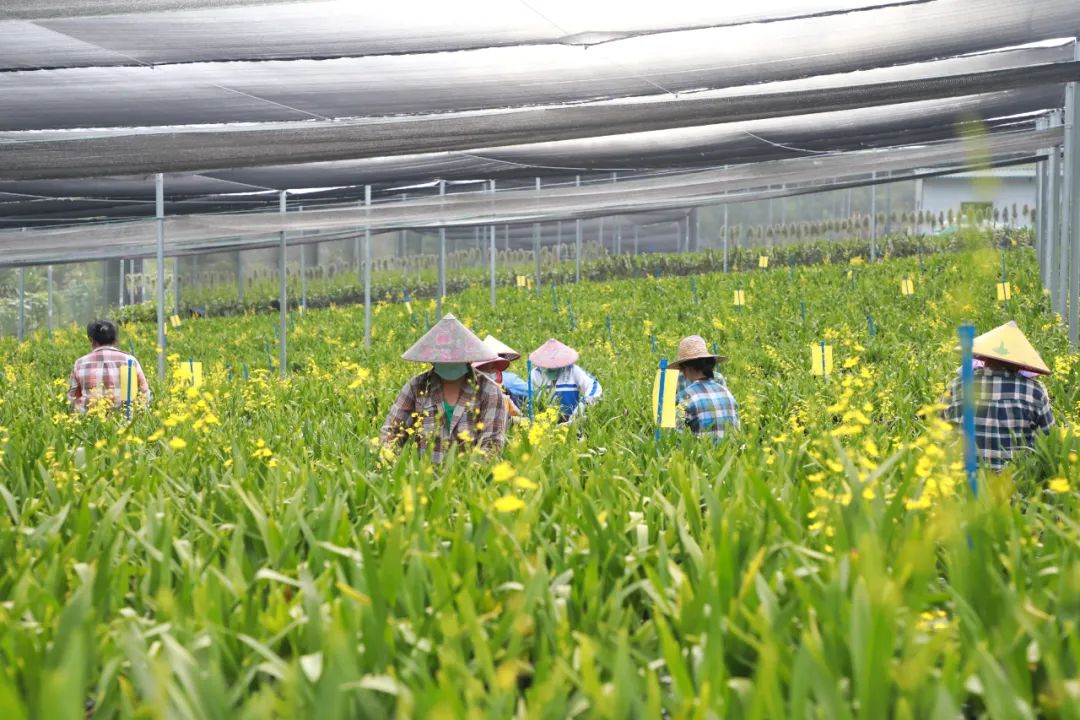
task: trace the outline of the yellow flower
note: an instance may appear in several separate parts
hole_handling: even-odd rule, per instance
[[[535,482],[523,477],[517,477],[513,483],[516,488],[527,490],[536,490],[539,486]]]
[[[169,447],[175,450],[179,450],[187,447],[186,441],[179,437],[175,437],[169,440]]]
[[[1048,487],[1049,490],[1054,493],[1064,493],[1069,492],[1070,488],[1068,480],[1062,476],[1051,480]]]
[[[491,478],[498,483],[502,483],[513,478],[517,474],[514,470],[514,466],[507,460],[504,460],[491,469]]]
[[[518,497],[511,495],[506,495],[496,500],[494,504],[494,509],[500,513],[510,513],[515,512],[525,507],[525,503]]]

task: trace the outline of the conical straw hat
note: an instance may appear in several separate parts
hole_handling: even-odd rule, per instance
[[[512,362],[520,358],[520,353],[506,345],[490,334],[485,337],[483,343],[499,355]]]
[[[1049,375],[1051,371],[1014,321],[1007,323],[976,337],[973,344],[973,355],[980,358],[1009,364],[1039,374]]]
[[[667,364],[670,368],[677,369],[684,363],[692,360],[706,358],[713,358],[719,363],[728,360],[725,356],[715,354],[710,352],[704,339],[700,336],[693,335],[683,338],[680,342],[678,348],[678,356],[676,360]]]
[[[574,364],[579,356],[578,352],[552,337],[530,355],[530,359],[535,366],[542,368],[552,369],[566,367]]]
[[[416,362],[445,363],[464,362],[469,363],[487,361],[498,359],[498,355],[462,324],[451,314],[447,314],[419,340],[401,356],[404,360]]]

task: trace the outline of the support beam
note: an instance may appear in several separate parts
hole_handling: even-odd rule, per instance
[[[639,252],[639,234],[640,226],[635,224],[634,228],[633,253],[636,256]]]
[[[18,292],[18,311],[17,334],[18,342],[22,343],[25,339],[26,330],[25,321],[25,267],[20,267],[17,274]]]
[[[245,285],[246,279],[245,274],[244,251],[241,250],[236,252],[235,256],[236,274],[237,294],[239,303],[243,305],[245,297]]]
[[[446,286],[447,259],[446,228],[440,226],[439,231],[438,287],[437,294],[437,299],[436,316],[441,319],[443,312],[443,301],[447,291]],[[440,212],[444,206],[444,200],[446,192],[446,184],[445,180],[440,180],[439,185],[439,192],[441,205]]]
[[[47,265],[47,328],[51,340],[54,328],[54,296],[53,294],[54,288],[53,265]]]
[[[1048,250],[1049,261],[1048,268],[1048,288],[1050,292],[1051,308],[1060,313],[1061,250],[1060,159],[1060,147],[1056,145],[1050,148],[1047,161],[1047,199],[1046,206]],[[1049,127],[1059,127],[1061,120],[1060,111],[1054,111],[1049,114],[1048,121]]]
[[[156,288],[157,330],[157,366],[159,382],[164,383],[165,369],[165,354],[166,344],[164,327],[165,317],[165,263],[164,240],[164,193],[163,174],[158,172],[155,176],[155,208],[157,239],[156,258],[157,283]]]
[[[286,231],[280,231],[279,236],[280,245],[279,250],[279,376],[284,379],[287,371],[287,316],[288,309],[287,292],[287,235]],[[282,215],[286,215],[287,205],[287,191],[279,191],[279,211]]]
[[[723,270],[726,274],[728,270],[729,244],[729,208],[726,203],[723,207]]]
[[[1047,236],[1045,224],[1046,210],[1047,172],[1047,162],[1036,163],[1036,201],[1034,222],[1035,226],[1035,242],[1040,274],[1040,281],[1043,288],[1048,287],[1048,277]],[[1044,131],[1047,127],[1047,118],[1036,118],[1036,131]]]
[[[174,301],[174,314],[180,315],[181,297],[180,261],[180,257],[174,257],[173,264],[173,279]]]
[[[877,254],[877,184],[873,182],[869,187],[871,196],[870,211],[870,262],[875,262]],[[871,181],[876,181],[876,171],[871,174]]]
[[[370,221],[365,223],[364,237],[363,266],[365,323],[364,330],[364,341],[366,349],[370,349],[371,345],[372,316],[371,299],[371,240]],[[365,196],[364,205],[368,215],[370,215],[371,199],[371,185],[365,185]]]
[[[299,249],[300,269],[300,306],[301,312],[306,311],[307,281],[307,269],[306,264],[307,246],[301,242]],[[298,212],[303,212],[303,206],[298,206]],[[300,236],[303,237],[303,232]]]
[[[582,242],[582,220],[579,218],[575,220],[575,282],[580,284],[581,278],[581,264]],[[575,187],[580,188],[581,182],[579,174],[575,178]]]
[[[1080,82],[1074,81],[1066,85],[1064,148],[1064,168],[1063,207],[1068,209],[1063,215],[1069,218],[1066,233],[1063,239],[1069,248],[1068,285],[1068,304],[1067,313],[1070,343],[1074,352],[1080,344]],[[1074,42],[1074,60],[1080,61],[1080,39]]]
[[[496,242],[496,225],[491,225],[488,230],[490,237],[489,257],[490,267],[490,303],[492,308],[496,308],[496,271],[497,273],[496,260],[497,251]],[[490,180],[490,191],[493,196],[496,191],[496,181]]]
[[[535,276],[534,281],[536,291],[539,292],[541,284],[541,256],[540,252],[541,246],[541,228],[540,223],[533,223],[533,244],[534,262],[535,268],[534,272]],[[538,193],[541,189],[541,180],[538,176],[535,180],[535,188]]]

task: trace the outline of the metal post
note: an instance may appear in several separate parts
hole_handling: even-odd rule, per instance
[[[53,267],[51,264],[47,266],[47,326],[50,339],[52,336],[54,325],[54,312],[53,291],[54,287],[53,280]]]
[[[496,229],[495,225],[491,225],[489,229],[490,239],[490,249],[489,253],[490,271],[490,303],[493,309],[496,305]],[[496,191],[496,181],[490,180],[490,192],[493,197]],[[493,214],[494,212],[494,197],[492,198]]]
[[[1063,215],[1068,217],[1067,233],[1062,239],[1069,247],[1069,303],[1067,308],[1070,343],[1074,351],[1080,343],[1080,177],[1080,93],[1080,82],[1074,81],[1066,85],[1066,113],[1064,139],[1065,155],[1063,205],[1067,210]],[[1080,61],[1080,40],[1074,43],[1074,60]]]
[[[877,196],[876,171],[871,176],[872,182],[870,186],[871,199],[870,208],[870,262],[876,261],[877,221],[876,204]]]
[[[371,345],[372,313],[371,302],[371,234],[370,223],[371,185],[365,185],[365,204],[366,218],[364,236],[364,303],[365,317],[364,340],[366,349],[370,349]]]
[[[306,311],[307,278],[306,277],[306,246],[302,241],[299,247],[300,262],[301,298],[300,304],[301,312]],[[304,207],[298,206],[298,212],[302,212]],[[301,239],[305,233],[301,231]]]
[[[729,236],[729,209],[727,203],[723,207],[723,270],[726,274],[728,270],[728,258]]]
[[[634,229],[633,252],[635,256],[639,254],[639,234],[640,226],[635,224]]]
[[[287,366],[287,313],[288,309],[287,294],[287,233],[283,228],[280,233],[279,272],[279,376],[285,379]],[[283,190],[279,192],[279,211],[283,219],[287,208],[287,191]]]
[[[436,314],[437,318],[441,318],[443,314],[443,301],[446,294],[446,265],[447,259],[446,228],[440,225],[439,232],[438,286]],[[440,180],[439,184],[440,206],[441,215],[445,210],[445,204],[446,184],[445,180]]]
[[[125,303],[126,281],[126,260],[122,259],[119,261],[120,269],[118,287],[118,307],[124,307]]]
[[[180,313],[181,296],[180,265],[180,260],[178,256],[174,257],[173,266],[173,271],[174,309],[174,314],[179,315]]]
[[[243,304],[245,291],[245,279],[244,256],[242,250],[238,250],[236,254],[236,277],[238,297],[239,303]]]
[[[575,282],[580,283],[581,277],[582,230],[582,220],[579,218],[575,220]],[[575,177],[575,187],[580,189],[580,174]]]
[[[25,337],[25,268],[20,267],[18,271],[18,302],[19,304],[18,315],[17,338],[20,343],[24,341]]]
[[[541,259],[540,255],[541,241],[540,233],[541,229],[540,223],[533,223],[533,246],[535,270],[535,290],[539,291],[541,284]],[[535,188],[538,194],[541,189],[541,180],[538,176],[535,180]]]
[[[165,313],[165,265],[164,242],[164,197],[163,174],[157,173],[155,177],[155,197],[157,238],[156,257],[157,285],[156,291],[157,321],[157,367],[159,381],[163,381],[165,372],[165,350],[166,344],[164,331]]]
[[[1045,226],[1047,181],[1046,177],[1047,161],[1036,162],[1036,197],[1035,216],[1033,220],[1035,224],[1035,235],[1036,249],[1040,273],[1040,281],[1044,288],[1048,286],[1047,235]],[[1036,130],[1041,131],[1047,128],[1047,118],[1036,118]]]
[[[1059,303],[1060,297],[1061,238],[1060,233],[1061,214],[1060,199],[1060,177],[1059,146],[1055,145],[1050,149],[1046,162],[1047,174],[1046,229],[1049,261],[1048,266],[1048,288],[1050,292],[1052,310],[1060,311]],[[1048,127],[1059,127],[1061,119],[1059,111],[1053,111],[1048,118]]]

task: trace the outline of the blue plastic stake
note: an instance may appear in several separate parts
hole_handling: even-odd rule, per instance
[[[875,325],[872,316],[868,314],[867,317],[870,337],[875,337]]]
[[[233,373],[231,368],[231,364],[226,366],[227,368],[227,381],[231,381],[233,377]]]
[[[974,373],[972,348],[975,335],[975,327],[969,323],[959,326],[958,332],[960,340],[962,356],[961,374],[962,396],[963,403],[962,410],[962,423],[964,435],[964,465],[969,484],[974,495],[978,496],[978,483],[977,479],[978,461],[976,449],[975,430]]]
[[[243,379],[248,382],[249,379],[249,371],[246,363],[242,363],[242,369]]]
[[[576,330],[576,323],[571,303],[568,300],[568,313],[571,332],[572,331]]]
[[[795,265],[793,256],[789,260],[789,280],[793,280],[793,276],[794,266]]]
[[[553,306],[554,310],[558,313],[558,302],[556,290],[554,284],[551,285],[551,290]]]
[[[195,387],[195,375],[194,370],[193,357],[189,357],[189,369],[191,377],[192,386]]]
[[[654,333],[650,333],[650,339],[652,352],[655,353],[657,350],[655,335]]]
[[[135,352],[135,348],[132,340],[130,338],[128,342],[128,343],[130,354],[134,356],[136,354]]]
[[[127,376],[126,401],[126,416],[129,421],[131,418],[132,378],[133,358],[129,358],[127,361],[127,367],[128,371]]]
[[[661,358],[659,366],[660,370],[659,391],[658,398],[655,437],[656,442],[660,440],[660,429],[662,418],[663,400],[664,396],[667,362],[666,358]]]
[[[699,298],[697,281],[697,277],[695,275],[692,279],[693,301],[695,305],[699,303]]]
[[[804,301],[800,301],[800,306],[801,320],[805,325],[806,319],[806,309]]]
[[[854,270],[851,270],[850,285],[852,290],[856,289],[855,288],[855,274]]]
[[[711,348],[712,346],[712,351],[713,355],[718,355],[718,347],[717,343],[713,342]]]
[[[533,394],[532,371],[532,364],[531,360],[527,360],[527,369],[528,415],[530,422],[533,418]]]
[[[267,357],[268,363],[268,367],[271,373],[273,372],[273,363],[271,354],[270,349],[270,345],[267,340],[265,344],[265,349]]]
[[[826,362],[825,351],[825,340],[820,341],[821,356],[822,370],[822,374],[823,382],[826,378],[827,368]]]
[[[613,343],[612,334],[612,324],[611,319],[609,314],[606,318],[606,324],[609,343]]]

